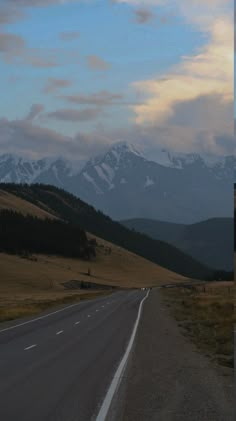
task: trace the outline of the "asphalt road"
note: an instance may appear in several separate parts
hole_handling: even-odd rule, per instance
[[[89,421],[95,420],[111,382],[117,367],[125,352],[134,327],[141,301],[146,296],[146,291],[140,291],[121,292],[105,297],[77,304],[45,317],[14,327],[17,323],[4,326],[0,325],[0,420],[7,421]]]
[[[157,289],[152,291],[144,306],[134,346],[124,376],[110,408],[108,421],[235,421],[235,390],[233,369],[218,366],[192,343],[189,337],[184,335],[184,330],[181,329],[163,300],[161,292]]]

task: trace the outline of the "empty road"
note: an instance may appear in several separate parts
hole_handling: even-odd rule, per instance
[[[95,420],[117,368],[125,352],[134,328],[141,302],[146,295],[146,291],[140,291],[119,292],[110,296],[76,304],[50,314],[44,313],[44,316],[33,319],[24,323],[0,325],[0,419],[6,421],[89,421]]]

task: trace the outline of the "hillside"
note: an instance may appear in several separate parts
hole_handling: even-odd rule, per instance
[[[151,237],[158,240],[164,241],[177,247],[194,258],[211,267],[216,269],[233,270],[233,225],[234,223],[232,218],[214,218],[194,224],[189,225],[177,224],[154,220],[144,219],[139,218],[121,221],[123,225],[130,229],[134,229]]]
[[[78,225],[88,232],[113,243],[149,260],[173,272],[175,272],[187,277],[202,279],[213,277],[213,271],[184,253],[180,251],[175,247],[161,241],[154,240],[145,235],[133,232],[118,223],[113,221],[102,213],[96,210],[71,194],[64,191],[58,188],[46,185],[27,185],[1,184],[0,189],[15,195],[48,212],[50,208],[50,213],[55,216],[74,225]]]
[[[0,253],[0,321],[9,320],[34,314],[50,307],[69,303],[110,293],[112,287],[127,288],[135,288],[157,286],[168,283],[185,282],[186,278],[159,266],[122,248],[101,239],[91,234],[87,234],[88,240],[96,240],[96,258],[90,259],[72,258],[60,256],[35,254],[17,255]],[[94,284],[92,289],[81,289],[81,283]],[[29,214],[32,209],[29,205]]]
[[[10,210],[18,212],[19,211],[24,215],[30,215],[35,216],[35,217],[44,219],[47,218],[55,219],[55,216],[51,215],[48,211],[40,208],[40,207],[33,204],[28,201],[23,199],[16,195],[12,194],[5,190],[0,189],[0,209],[3,210]]]

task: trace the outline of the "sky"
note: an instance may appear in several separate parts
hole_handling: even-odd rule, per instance
[[[14,153],[34,158],[46,156],[64,156],[70,159],[84,160],[101,152],[117,141],[129,141],[153,159],[161,148],[179,152],[224,155],[235,153],[233,84],[234,46],[233,0],[0,0],[0,87],[1,91],[0,112],[0,153]]]

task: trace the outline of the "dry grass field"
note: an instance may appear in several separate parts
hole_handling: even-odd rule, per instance
[[[40,218],[44,219],[47,218],[55,218],[49,213],[51,212],[47,212],[35,205],[30,203],[27,201],[16,196],[17,195],[12,194],[0,189],[0,210],[3,209],[12,210],[17,212],[21,212],[24,215],[31,215]]]
[[[233,367],[234,344],[233,333],[235,320],[234,305],[234,281],[230,282],[215,282],[200,286],[193,289],[188,289],[181,287],[163,291],[164,298],[167,304],[182,328],[184,333],[191,338],[192,341],[210,357],[222,365],[226,366]]]
[[[187,281],[184,277],[169,271],[119,247],[97,238],[98,243],[97,250],[97,257],[92,261],[87,261],[76,259],[65,258],[54,256],[34,256],[27,258],[4,254],[0,254],[0,321],[12,319],[18,317],[36,313],[49,306],[80,299],[96,296],[105,292],[95,290],[87,292],[80,290],[66,290],[62,284],[67,281],[75,280],[84,281],[124,288],[133,288],[147,286],[156,286],[167,283]],[[90,270],[90,276],[88,276],[88,270]]]
[[[105,291],[66,290],[62,283],[73,280],[84,281],[124,288],[133,288],[147,286],[156,286],[166,283],[187,281],[184,277],[167,270],[147,260],[88,233],[88,238],[96,238],[98,245],[96,249],[97,256],[93,261],[65,258],[54,256],[33,256],[26,258],[0,253],[0,321],[7,320],[36,313],[50,306],[95,296],[106,293]],[[28,202],[14,195],[0,190],[0,209],[9,209],[20,212],[25,215],[32,215],[41,218],[54,218],[51,214]],[[90,276],[87,275],[90,270]]]

